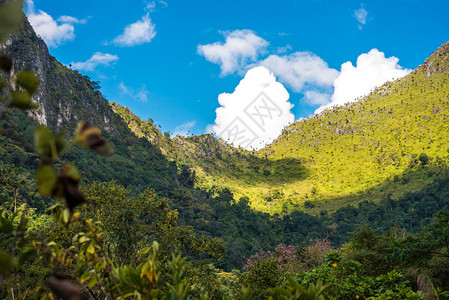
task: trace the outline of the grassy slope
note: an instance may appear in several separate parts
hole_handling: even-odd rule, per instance
[[[208,135],[187,138],[177,137],[173,139],[164,138],[156,128],[140,120],[128,110],[115,108],[133,130],[160,146],[170,159],[189,164],[199,175],[198,185],[208,188],[214,186],[228,187],[237,197],[247,196],[255,209],[272,213],[278,213],[305,209],[304,204],[308,199],[316,205],[308,211],[316,214],[321,210],[333,211],[344,205],[365,200],[379,201],[388,197],[395,199],[408,192],[421,189],[441,174],[449,160],[449,66],[449,43],[441,47],[420,67],[409,75],[397,81],[387,83],[359,101],[348,104],[295,123],[285,129],[282,135],[271,145],[255,153],[234,148]],[[429,164],[423,167],[418,158],[421,153],[426,153],[430,159]]]
[[[449,65],[447,51],[449,45],[447,43],[422,66],[407,76],[392,83],[387,83],[360,101],[330,110],[289,126],[273,144],[262,150],[260,154],[268,154],[270,159],[293,158],[303,160],[310,174],[307,179],[287,184],[284,188],[286,196],[293,198],[296,203],[312,198],[316,200],[335,199],[338,204],[328,200],[327,208],[332,210],[341,204],[368,199],[379,200],[390,194],[397,197],[408,191],[417,190],[432,180],[428,168],[434,169],[447,163],[449,159],[449,75],[445,66]],[[417,168],[414,156],[424,152],[430,157],[433,167]],[[312,189],[316,191],[315,196],[311,197]]]

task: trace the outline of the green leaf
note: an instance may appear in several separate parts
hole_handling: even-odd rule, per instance
[[[80,278],[81,283],[83,283],[91,278],[93,274],[92,273],[91,271],[86,271],[88,272],[83,273]]]
[[[52,158],[52,149],[51,145],[52,141],[52,134],[51,130],[46,127],[42,126],[37,126],[35,130],[34,138],[35,142],[35,146],[38,153],[41,157],[48,158]]]
[[[14,266],[14,257],[9,254],[6,252],[0,250],[0,274],[5,275],[9,274],[13,268]]]
[[[94,288],[97,282],[97,278],[98,277],[94,276],[93,277],[90,281],[88,285],[88,286],[90,289]]]
[[[61,174],[61,176],[69,178],[76,181],[80,181],[81,179],[80,173],[75,165],[71,163],[67,163],[63,168]]]
[[[64,209],[63,214],[63,221],[66,225],[69,222],[70,218],[70,213],[69,209]]]
[[[13,230],[13,225],[11,221],[5,218],[0,216],[0,231],[6,234],[11,233]]]
[[[78,241],[81,245],[82,244],[86,242],[90,241],[90,238],[89,238],[85,236],[81,236]]]
[[[27,92],[13,91],[11,94],[12,98],[11,107],[13,107],[21,109],[35,109],[39,107],[35,104],[31,102],[31,95]]]
[[[2,42],[14,31],[19,27],[22,22],[24,14],[22,12],[23,0],[11,0],[9,1],[3,1],[3,3],[0,7],[0,42]]]
[[[52,166],[48,164],[43,164],[45,165],[40,165],[37,171],[36,172],[36,180],[38,181],[39,191],[42,195],[47,196],[51,196],[54,192],[57,180],[57,175],[55,171]]]
[[[56,135],[54,140],[57,153],[60,156],[64,150],[65,148],[66,141],[65,138],[65,134],[62,132],[61,132],[57,134]]]
[[[35,94],[37,90],[39,85],[39,81],[36,75],[33,73],[29,71],[23,71],[19,72],[16,78],[16,83],[21,87],[24,89],[31,95]]]
[[[93,240],[89,245],[86,251],[86,252],[90,254],[94,254],[95,252],[95,248]]]

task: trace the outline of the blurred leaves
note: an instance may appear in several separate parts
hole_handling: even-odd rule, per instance
[[[21,109],[34,109],[38,107],[37,105],[31,102],[31,97],[27,92],[13,91],[12,93],[11,91],[12,100],[10,105],[13,107]]]
[[[58,298],[66,300],[81,300],[82,298],[81,292],[80,288],[73,284],[69,277],[63,274],[55,274],[49,278],[47,283],[50,289],[54,295]]]
[[[52,166],[48,164],[43,164],[45,165],[40,165],[37,171],[36,172],[36,179],[38,182],[39,191],[42,195],[47,196],[52,196],[54,191],[57,180],[57,175]]]
[[[31,101],[33,96],[36,92],[38,88],[39,82],[37,76],[33,73],[29,71],[20,71],[17,75],[15,79],[15,83],[21,88],[11,92],[11,101],[10,106],[21,109],[35,109],[39,107]]]
[[[82,203],[86,202],[83,192],[79,188],[79,183],[81,179],[78,170],[75,165],[71,164],[64,165],[58,178],[57,187],[54,193],[56,196],[63,197],[65,200],[66,205],[71,212],[77,206],[82,204]]]
[[[0,42],[2,42],[13,32],[19,27],[23,19],[24,15],[22,11],[23,4],[23,0],[10,0],[8,1],[2,1],[2,4],[0,6]]]
[[[81,177],[78,170],[75,165],[69,163],[63,166],[59,175],[57,175],[53,167],[49,164],[42,164],[36,172],[36,176],[41,194],[45,196],[54,196],[65,199],[66,206],[71,212],[77,206],[87,201],[86,200],[83,193],[79,188],[79,184]]]
[[[17,74],[16,81],[16,83],[26,91],[30,96],[36,93],[38,89],[39,83],[37,76],[33,73],[29,71],[22,71]]]
[[[0,274],[2,275],[6,275],[10,273],[14,267],[14,257],[7,253],[8,252],[2,251],[0,249]]]
[[[7,73],[11,72],[13,65],[13,61],[10,56],[4,55],[0,55],[0,69],[1,69]]]
[[[0,215],[0,232],[5,233],[3,234],[8,234],[12,232],[14,228],[12,222],[6,218]]]
[[[111,155],[110,151],[106,144],[106,140],[101,136],[101,131],[98,127],[94,126],[87,122],[81,121],[78,125],[76,132],[76,140],[82,145],[88,149],[100,154],[107,156]]]

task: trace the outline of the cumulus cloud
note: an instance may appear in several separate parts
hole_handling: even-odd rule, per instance
[[[302,101],[309,105],[320,106],[314,113],[318,113],[327,108],[353,101],[357,98],[368,94],[374,87],[382,85],[387,81],[402,77],[411,71],[400,66],[396,57],[386,58],[383,52],[374,49],[359,56],[355,67],[349,61],[341,65],[341,72],[328,66],[326,62],[318,56],[310,52],[302,51],[286,54],[292,48],[288,47],[273,49],[272,54],[264,58],[260,58],[261,54],[266,54],[269,43],[249,30],[238,30],[224,34],[226,39],[224,43],[219,42],[207,45],[198,45],[198,53],[202,55],[209,61],[221,65],[221,75],[244,72],[250,69],[257,70],[257,66],[261,66],[277,77],[280,83],[284,84],[294,92],[304,94]],[[234,120],[232,114],[226,115],[221,110],[230,107],[224,111],[237,112],[241,110],[233,108],[224,99],[238,99],[241,92],[238,87],[247,85],[250,79],[243,79],[233,94],[220,94],[219,100],[222,107],[217,110],[217,118],[214,126],[206,128],[206,132],[210,132],[212,127],[214,132],[224,139],[232,140],[232,138],[220,136],[220,130],[224,131],[227,125]],[[366,24],[368,13],[363,6],[355,12],[355,17],[361,25]],[[240,127],[244,126],[248,121],[239,116],[236,121]],[[249,147],[259,148],[260,142],[249,141]],[[248,140],[232,141],[236,145],[245,146]],[[253,126],[244,130],[250,134]],[[253,135],[262,136],[257,131]],[[245,77],[246,78],[251,74],[250,70]],[[241,102],[246,103],[244,99],[242,98]],[[257,73],[263,73],[260,71],[253,71]],[[249,77],[254,78],[255,74]],[[247,88],[239,88],[243,90]]]
[[[259,66],[249,70],[232,93],[223,93],[219,95],[218,100],[221,107],[216,109],[216,118],[215,123],[212,127],[217,136],[229,142],[235,146],[240,146],[247,149],[260,149],[278,137],[285,126],[294,121],[294,115],[289,111],[293,106],[289,101],[289,94],[282,84],[276,81],[275,76],[265,67]]]
[[[49,14],[41,10],[36,11],[33,0],[26,0],[27,8],[27,16],[30,23],[36,32],[46,43],[50,47],[57,47],[67,41],[73,40],[75,37],[73,24],[78,23],[85,23],[85,20],[78,20],[77,18],[69,16],[62,16],[57,20],[53,19]]]
[[[93,54],[91,58],[84,62],[72,62],[71,65],[73,68],[82,71],[93,71],[96,67],[100,65],[107,66],[116,61],[120,58],[116,55],[106,54],[108,53],[106,53],[97,52]]]
[[[71,16],[67,16],[65,15],[58,18],[58,21],[64,23],[80,24],[84,24],[88,21],[85,19],[81,19],[81,20]]]
[[[332,87],[333,82],[340,72],[336,70],[328,67],[327,63],[315,54],[308,52],[296,52],[292,54],[281,56],[272,54],[258,64],[266,67],[278,77],[280,81],[288,85],[296,92],[302,92],[305,86],[309,86],[312,85],[324,88],[328,88]]]
[[[178,135],[186,137],[187,136],[190,134],[190,130],[196,125],[196,121],[194,120],[192,121],[186,122],[176,127],[174,131],[174,136]]]
[[[363,25],[365,25],[367,21],[367,17],[368,13],[363,7],[363,3],[362,6],[360,9],[354,11],[354,16],[356,19],[358,23],[358,27],[361,31]]]
[[[119,87],[120,91],[128,96],[133,99],[142,102],[146,102],[148,101],[148,97],[151,93],[147,90],[145,85],[143,85],[137,90],[132,89],[134,88],[127,87],[123,82],[119,82]]]
[[[123,33],[115,38],[112,42],[117,45],[123,47],[131,47],[142,44],[150,42],[156,35],[155,25],[152,22],[148,14],[143,16],[141,20],[126,26]]]
[[[331,99],[331,95],[327,93],[324,93],[316,91],[311,90],[309,91],[305,91],[304,94],[304,101],[310,105],[324,105],[329,103]]]
[[[227,75],[236,72],[249,63],[256,61],[258,57],[266,48],[270,44],[265,40],[258,36],[251,30],[236,30],[234,31],[221,33],[225,36],[225,43],[217,42],[212,44],[202,45],[198,45],[197,49],[199,54],[204,56],[209,61],[220,65],[221,71],[221,75]]]
[[[249,30],[237,30],[225,33],[226,39],[224,43],[219,42],[211,44],[198,46],[198,53],[202,55],[209,61],[220,65],[221,69],[221,75],[227,75],[235,72],[244,74],[248,70],[256,66],[263,66],[270,70],[282,83],[287,85],[292,88],[294,92],[303,92],[307,89],[317,89],[328,90],[332,88],[332,84],[339,73],[337,70],[330,68],[326,62],[316,55],[310,52],[303,52],[299,51],[291,54],[284,54],[291,50],[291,46],[274,49],[278,53],[270,55],[264,59],[258,60],[260,55],[265,53],[269,43]]]
[[[383,84],[388,81],[403,77],[412,71],[409,69],[405,69],[398,64],[399,59],[395,57],[386,58],[384,53],[376,49],[372,49],[367,53],[361,54],[357,59],[356,67],[349,61],[342,64],[340,75],[334,80],[334,92],[331,99],[331,103],[322,106],[316,111],[319,112],[329,107],[342,104],[356,100],[356,98],[366,95],[373,89]]]

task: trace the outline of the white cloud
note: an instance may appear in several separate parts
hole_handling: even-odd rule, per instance
[[[221,65],[221,75],[244,72],[249,69],[258,70],[255,66],[262,66],[272,72],[273,81],[276,75],[283,89],[282,83],[291,88],[294,92],[304,94],[302,101],[310,105],[321,105],[314,113],[318,113],[327,108],[353,101],[357,98],[368,94],[374,87],[379,86],[389,80],[400,78],[411,71],[399,66],[397,57],[386,58],[383,52],[373,49],[369,52],[362,54],[358,57],[356,67],[350,61],[341,65],[341,72],[329,67],[327,63],[318,56],[310,52],[300,51],[289,54],[283,54],[289,51],[290,47],[272,49],[278,54],[272,54],[263,59],[259,59],[260,55],[264,53],[269,43],[249,30],[238,30],[224,34],[227,40],[223,43],[219,42],[207,45],[198,45],[198,53],[204,56],[208,61]],[[237,113],[242,111],[242,107],[236,104],[237,109],[233,108],[226,99],[236,99],[245,105],[248,98],[253,99],[256,95],[242,97],[242,90],[252,90],[246,86],[258,81],[249,70],[233,94],[221,94],[218,99],[222,107],[217,109],[217,118],[214,127],[214,132],[224,139],[230,139],[219,134],[237,117]],[[368,12],[364,9],[362,4],[362,8],[356,11],[355,16],[361,24],[366,24]],[[248,120],[239,117],[239,123],[242,127]],[[259,144],[251,142],[249,147],[260,148]],[[233,142],[237,145],[244,146],[247,141]],[[250,134],[253,127],[249,126],[246,132]],[[228,116],[222,110],[230,112]],[[210,125],[205,132],[210,132]],[[263,72],[254,70],[255,74]],[[251,80],[247,78],[251,74]]]
[[[88,21],[85,19],[80,20],[74,17],[70,16],[67,16],[65,15],[58,18],[58,21],[64,23],[80,24],[84,24]]]
[[[190,130],[191,129],[196,125],[196,121],[194,120],[192,121],[186,122],[176,127],[174,131],[174,136],[178,135],[186,137],[186,136],[191,135]]]
[[[216,119],[213,128],[214,132],[221,138],[229,142],[235,146],[240,146],[247,149],[260,149],[278,137],[285,126],[294,121],[294,115],[289,111],[293,106],[289,101],[289,94],[282,84],[277,82],[275,76],[265,67],[260,66],[249,70],[236,88],[232,94],[226,93],[219,94],[218,100],[221,107],[216,109]]]
[[[135,90],[127,86],[122,82],[119,83],[119,87],[120,91],[133,99],[142,102],[146,102],[148,101],[148,97],[151,93],[147,90],[145,85],[142,85],[136,92]]]
[[[329,103],[331,99],[331,94],[319,92],[311,90],[309,91],[305,91],[304,94],[304,99],[306,102],[307,103],[311,105],[324,105]]]
[[[333,82],[340,72],[336,70],[328,67],[328,64],[315,54],[308,52],[297,52],[292,54],[283,56],[275,55],[271,55],[262,61],[257,64],[259,64],[266,67],[278,77],[280,81],[288,85],[296,92],[302,92],[306,86],[316,86],[324,88],[331,88]]]
[[[27,16],[30,23],[36,32],[46,43],[50,47],[57,47],[63,43],[67,41],[73,40],[75,37],[73,23],[85,23],[85,20],[78,20],[77,18],[69,16],[64,16],[60,17],[57,21],[53,19],[53,17],[41,10],[36,11],[33,0],[26,0],[27,8]]]
[[[292,49],[291,45],[288,45],[284,47],[277,47],[276,49],[276,53],[279,54],[284,54],[291,50]]]
[[[362,6],[360,9],[354,11],[354,16],[356,19],[358,23],[358,27],[361,31],[363,25],[365,25],[366,24],[368,12],[363,8],[363,3]]]
[[[152,12],[155,10],[156,5],[155,1],[148,1],[150,2],[146,2],[145,6],[145,10]]]
[[[213,124],[209,124],[206,126],[205,133],[206,134],[214,134],[215,132],[213,128],[214,125]]]
[[[84,62],[71,62],[72,68],[82,71],[93,71],[97,66],[102,65],[107,66],[116,61],[120,58],[116,55],[106,54],[108,53],[95,52],[93,56],[86,61]]]
[[[329,68],[328,64],[315,54],[308,52],[297,52],[287,55],[285,53],[292,49],[288,46],[274,49],[279,54],[273,54],[262,60],[257,61],[260,55],[264,53],[269,43],[249,30],[238,30],[225,33],[226,40],[223,44],[219,42],[211,44],[198,46],[198,53],[202,55],[209,61],[220,65],[221,69],[221,76],[226,75],[236,72],[240,74],[245,72],[249,69],[259,65],[266,67],[278,77],[280,82],[288,85],[296,92],[302,92],[307,88],[312,87],[322,89],[330,89],[334,79],[338,76],[339,72],[335,69]]]
[[[221,71],[221,75],[226,75],[238,71],[249,63],[256,61],[258,57],[266,48],[270,44],[265,40],[258,36],[251,30],[237,30],[229,32],[223,32],[225,39],[224,43],[220,42],[204,45],[198,45],[197,49],[199,54],[204,56],[209,61],[220,65]]]
[[[326,108],[337,105],[341,105],[345,103],[354,101],[359,97],[366,95],[374,88],[382,85],[387,81],[403,77],[412,71],[409,69],[405,69],[398,64],[399,59],[395,57],[386,58],[384,53],[373,49],[367,53],[361,54],[357,59],[356,67],[349,61],[341,65],[341,72],[334,82],[334,92],[331,99],[331,103],[321,106],[316,112],[320,112]]]
[[[36,13],[28,14],[28,19],[36,32],[46,43],[50,47],[56,47],[65,42],[66,41],[73,40],[75,37],[74,30],[74,26],[68,23],[58,24],[51,16],[41,10]]]
[[[141,20],[126,26],[123,33],[115,38],[112,43],[122,47],[131,47],[142,44],[150,42],[156,35],[155,26],[151,21],[148,14],[143,16]]]
[[[27,12],[30,12],[35,10],[35,8],[34,1],[32,0],[26,0],[24,1],[27,7]]]

